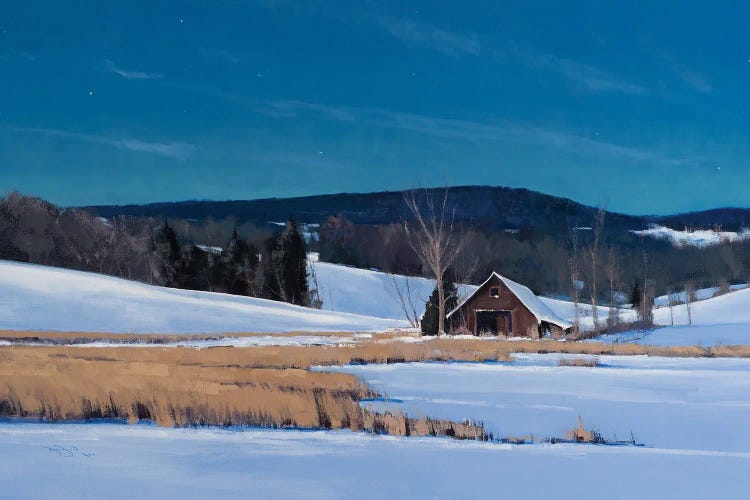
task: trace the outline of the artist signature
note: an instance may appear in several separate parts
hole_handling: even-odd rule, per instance
[[[53,445],[49,445],[44,447],[49,450],[49,452],[56,454],[62,457],[68,457],[81,456],[89,458],[93,458],[96,454],[87,452],[81,450],[77,447],[73,445],[67,446]]]

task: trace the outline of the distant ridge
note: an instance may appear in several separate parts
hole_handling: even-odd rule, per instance
[[[340,214],[359,224],[384,224],[398,222],[410,217],[403,200],[403,190],[366,193],[340,193],[288,198],[271,198],[248,200],[163,202],[146,204],[89,206],[83,208],[102,217],[122,215],[195,219],[235,217],[241,222],[261,223],[286,220],[290,216],[302,222],[320,222],[331,215]],[[450,188],[449,202],[458,219],[489,228],[518,229],[527,226],[555,233],[579,225],[588,225],[593,218],[597,208],[578,203],[567,198],[558,197],[522,188],[483,186],[459,186]],[[680,229],[685,226],[707,228],[720,226],[727,230],[737,230],[750,224],[750,209],[736,208],[721,208],[703,211],[664,216],[630,215],[608,212],[607,225],[612,229],[638,229],[653,223],[666,225]],[[443,188],[428,188],[433,195],[442,195]]]

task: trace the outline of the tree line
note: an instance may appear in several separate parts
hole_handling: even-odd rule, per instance
[[[110,219],[101,219],[81,210],[62,209],[40,199],[13,193],[0,200],[0,258],[105,274],[152,284],[194,290],[218,292],[271,299],[306,306],[314,302],[314,291],[309,290],[307,278],[307,245],[294,220],[290,220],[278,231],[254,231],[251,238],[241,236],[236,224],[228,237],[223,236],[227,225],[209,221],[189,227],[183,220],[174,224],[167,220],[123,216]],[[199,244],[195,234],[209,244]]]

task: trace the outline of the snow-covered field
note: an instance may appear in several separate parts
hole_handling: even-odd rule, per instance
[[[750,324],[745,323],[737,324],[697,325],[687,325],[667,326],[643,332],[639,331],[634,331],[611,335],[607,335],[593,339],[593,341],[616,342],[620,343],[624,342],[658,346],[693,346],[710,347],[724,345],[750,345]]]
[[[0,329],[23,330],[132,333],[225,334],[235,332],[254,332],[263,333],[341,331],[374,331],[408,327],[396,287],[404,294],[409,293],[415,309],[420,315],[435,283],[431,280],[415,277],[393,276],[385,273],[320,262],[314,264],[323,302],[323,311],[261,299],[164,288],[96,274],[0,260]],[[692,326],[688,326],[687,307],[682,305],[654,309],[654,318],[657,325],[673,325],[649,333],[631,332],[605,337],[605,341],[632,341],[661,345],[681,345],[750,344],[750,290],[739,287],[731,293],[702,300],[691,305]],[[542,301],[559,316],[569,321],[575,318],[575,308],[571,302],[542,297]],[[592,306],[579,304],[579,317],[583,330],[592,328]],[[621,309],[620,321],[629,322],[636,319],[634,310]],[[236,345],[262,345],[265,340],[237,340]],[[598,307],[599,317],[603,323],[609,314],[608,307]],[[462,295],[470,294],[476,287],[467,285],[459,288]],[[301,343],[320,343],[314,339],[297,339]],[[703,295],[712,296],[708,288]]]
[[[747,453],[750,458],[750,430],[745,424],[750,418],[750,359],[660,358],[641,356],[601,356],[597,368],[558,366],[559,359],[577,356],[556,354],[542,355],[516,354],[516,363],[425,363],[331,367],[324,370],[352,373],[362,378],[374,389],[390,398],[384,402],[373,402],[376,408],[387,407],[404,410],[412,416],[426,415],[456,420],[471,419],[484,421],[489,431],[501,436],[525,436],[531,433],[538,437],[562,437],[565,431],[574,427],[580,414],[586,426],[598,430],[607,439],[630,439],[632,433],[636,440],[652,448],[678,450],[686,452]]]
[[[114,424],[55,424],[0,422],[0,498],[101,497],[233,498],[499,498],[743,498],[746,494],[746,480],[750,465],[750,360],[600,357],[603,368],[557,367],[558,355],[526,356],[512,364],[440,363],[344,367],[339,369],[360,375],[374,387],[403,402],[390,404],[414,414],[483,420],[498,435],[558,436],[575,424],[578,415],[609,438],[628,439],[631,432],[645,447],[577,445],[510,445],[456,441],[439,438],[398,438],[357,434],[350,432],[259,430],[174,429]]]
[[[682,450],[580,446],[515,446],[424,438],[398,438],[361,435],[348,432],[257,430],[246,431],[174,429],[106,424],[32,424],[0,423],[0,498],[366,498],[612,498],[742,498],[746,492],[746,475],[750,462],[750,455],[742,453],[699,453]]]
[[[434,289],[434,280],[416,277],[408,277],[320,262],[313,264],[323,304],[322,311],[267,300],[214,293],[164,288],[97,274],[0,260],[0,329],[129,333],[205,333],[319,331],[375,331],[408,326],[397,289],[419,316],[423,312],[425,302]],[[569,320],[575,316],[572,304],[564,301],[542,298],[556,313]],[[458,294],[465,296],[476,290],[475,286],[461,285]],[[580,305],[582,322],[586,323],[591,307]],[[600,315],[606,318],[606,308],[600,308]]]
[[[354,331],[379,330],[405,326],[406,322],[398,319],[378,318],[345,313],[316,310],[268,300],[205,292],[199,292],[158,287],[102,275],[0,260],[0,329],[129,333],[200,333],[322,331]]]
[[[706,299],[690,304],[690,316],[688,316],[688,306],[683,304],[675,306],[658,308],[653,311],[654,323],[664,327],[646,332],[628,332],[600,337],[596,339],[608,342],[633,342],[651,345],[674,346],[699,345],[705,346],[750,344],[750,289],[744,288],[730,293]]]

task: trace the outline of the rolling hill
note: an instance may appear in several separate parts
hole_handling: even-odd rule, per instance
[[[178,333],[183,334],[245,332],[275,333],[297,331],[370,331],[406,326],[406,322],[398,319],[378,318],[340,312],[323,311],[262,299],[206,292],[201,292],[160,287],[92,273],[0,260],[0,329],[24,330],[161,334]]]
[[[121,215],[157,217],[162,216],[200,220],[209,217],[216,219],[233,217],[242,222],[264,223],[284,220],[291,216],[299,221],[317,223],[332,215],[341,214],[358,224],[385,224],[409,219],[410,215],[404,203],[402,190],[370,193],[342,193],[302,197],[220,201],[187,201],[156,203],[141,205],[115,205],[82,207],[98,216],[107,217]],[[519,188],[484,186],[460,186],[450,188],[449,204],[459,220],[468,221],[487,228],[520,229],[527,226],[549,233],[557,233],[579,225],[585,225],[592,220],[597,209],[568,199]],[[708,228],[720,226],[727,230],[740,230],[750,222],[750,210],[742,208],[721,208],[712,210],[664,216],[640,215],[629,215],[613,212],[607,213],[607,228],[614,231],[645,228],[650,224],[661,224],[679,229],[686,226]],[[442,196],[443,188],[428,189],[434,196]]]

